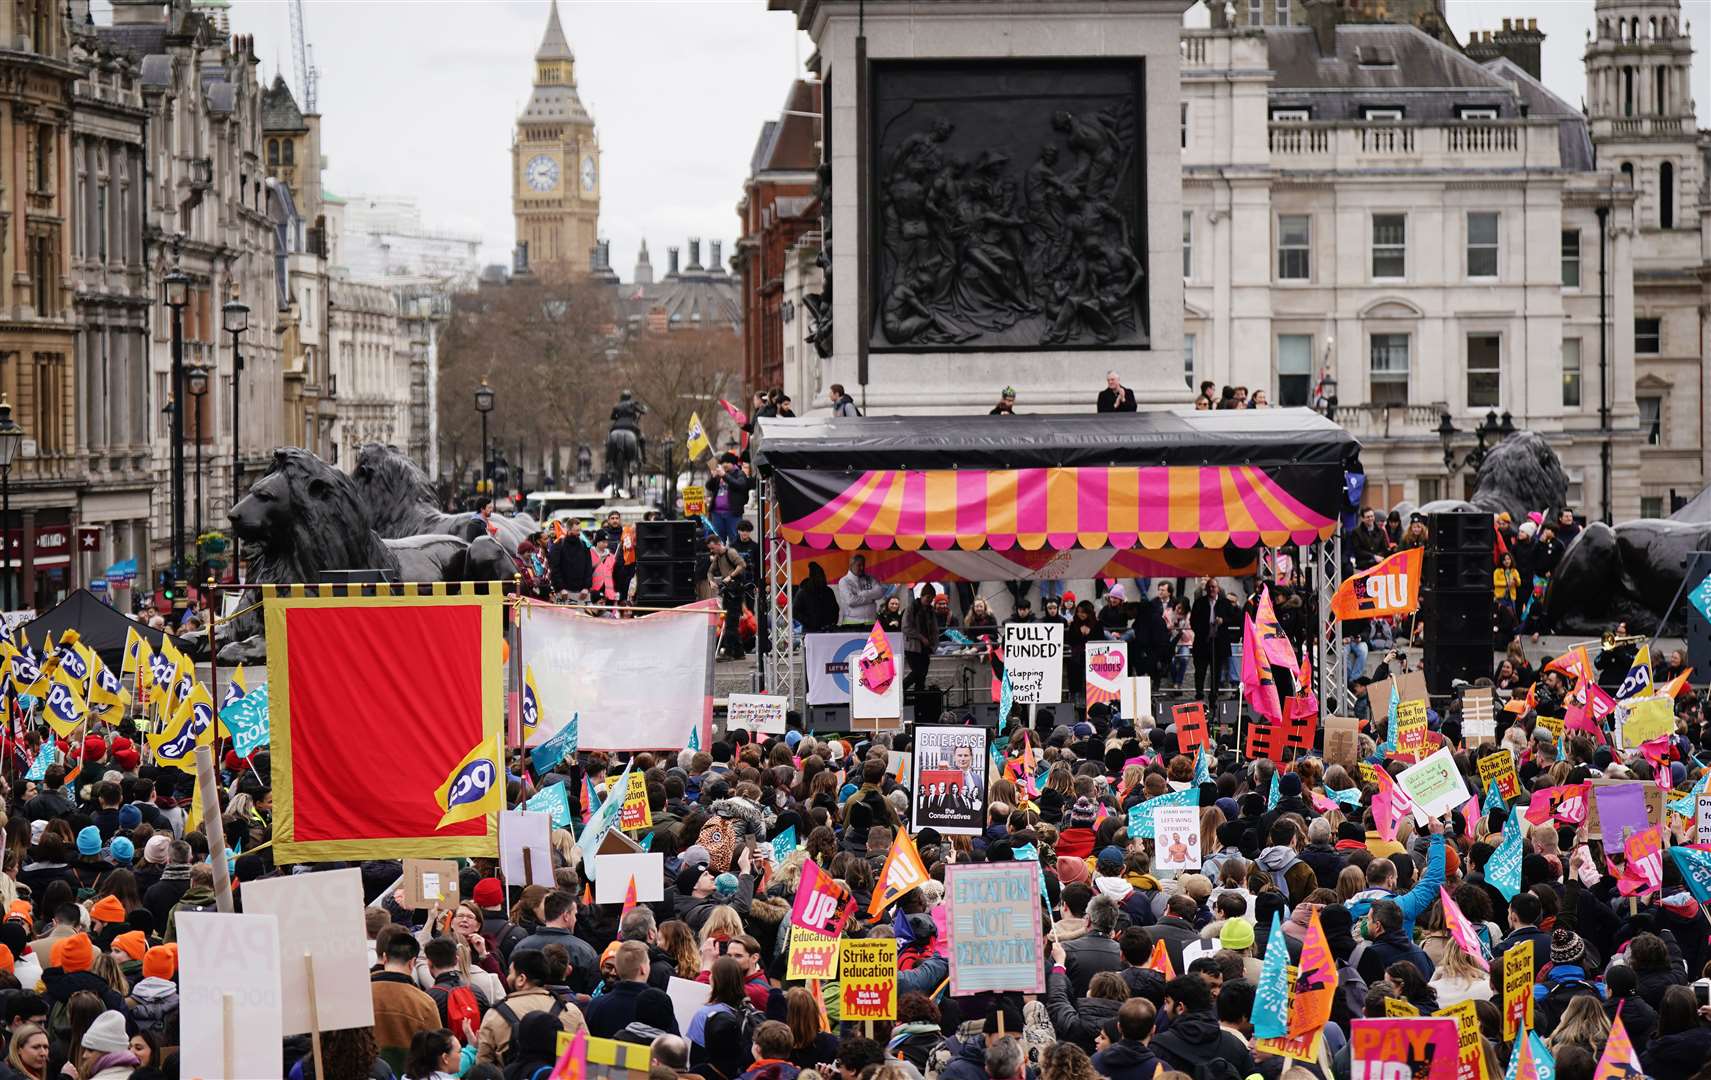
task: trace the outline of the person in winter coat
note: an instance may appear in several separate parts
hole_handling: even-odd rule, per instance
[[[1215,1060],[1227,1061],[1238,1076],[1246,1077],[1258,1070],[1242,1036],[1222,1027],[1215,1016],[1210,988],[1202,976],[1190,974],[1171,979],[1166,986],[1163,1013],[1171,1019],[1168,1029],[1154,1036],[1150,1045],[1161,1066],[1195,1075],[1196,1067]]]
[[[788,1025],[775,1019],[759,1024],[755,1031],[751,1049],[754,1060],[751,1066],[739,1076],[739,1080],[795,1080],[801,1069],[789,1060],[794,1040]]]
[[[1060,950],[1065,958],[1062,962],[1067,974],[1070,999],[1085,997],[1092,979],[1097,973],[1121,971],[1125,965],[1120,947],[1114,936],[1118,920],[1118,906],[1108,895],[1098,895],[1089,903],[1087,911],[1088,931],[1081,937],[1065,943],[1055,943],[1055,950]]]
[[[88,1080],[127,1080],[140,1063],[138,1058],[130,1052],[125,1017],[117,1011],[109,1010],[100,1014],[84,1032],[78,1046],[77,1075]]]
[[[584,1017],[576,1006],[560,1002],[545,988],[549,977],[547,962],[542,953],[520,949],[511,956],[506,983],[510,991],[505,998],[488,1011],[482,1019],[477,1038],[477,1062],[496,1064],[507,1058],[513,1033],[521,1034],[524,1022],[532,1013],[551,1013],[557,1027],[572,1034],[585,1028]]]
[[[1627,945],[1628,961],[1637,979],[1639,996],[1659,1012],[1661,1018],[1663,996],[1671,986],[1688,985],[1687,976],[1671,960],[1664,940],[1656,934],[1642,933],[1636,935]]]
[[[1312,817],[1308,822],[1307,845],[1299,853],[1299,858],[1313,869],[1318,887],[1334,889],[1341,871],[1347,864],[1347,858],[1333,846],[1334,834],[1330,825],[1323,817]]]
[[[1653,1080],[1688,1080],[1699,1073],[1711,1057],[1711,1026],[1706,1026],[1700,1019],[1693,989],[1685,986],[1671,986],[1662,995],[1656,1030],[1652,1040],[1640,1053],[1643,1074]]]
[[[1165,916],[1146,930],[1152,942],[1163,941],[1174,971],[1186,971],[1186,966],[1183,959],[1183,946],[1200,941],[1200,932],[1194,924],[1199,911],[1197,903],[1186,894],[1179,894],[1168,898]]]
[[[1637,980],[1631,968],[1626,965],[1614,964],[1605,969],[1605,998],[1603,1005],[1606,1016],[1613,1022],[1620,1007],[1623,1024],[1636,1048],[1644,1047],[1650,1042],[1658,1022],[1658,1013],[1637,993]]]
[[[1585,968],[1586,948],[1582,939],[1571,930],[1559,926],[1553,931],[1549,966],[1544,973],[1542,982],[1534,986],[1535,1004],[1535,1029],[1541,1037],[1549,1037],[1555,1030],[1570,1002],[1577,997],[1590,996],[1602,1002],[1602,994],[1588,978]]]
[[[1445,844],[1442,821],[1434,819],[1428,825],[1431,835],[1425,872],[1410,891],[1400,896],[1396,895],[1397,867],[1389,858],[1374,858],[1367,867],[1367,888],[1350,899],[1347,906],[1356,921],[1365,916],[1377,900],[1392,900],[1401,908],[1404,932],[1411,936],[1415,920],[1438,898],[1438,891],[1445,881]]]
[[[1369,946],[1360,959],[1358,969],[1363,978],[1370,984],[1384,977],[1385,972],[1393,963],[1408,962],[1413,964],[1424,980],[1429,980],[1435,971],[1434,966],[1423,950],[1417,946],[1403,928],[1404,917],[1399,903],[1393,900],[1375,900],[1367,913]]]
[[[108,1009],[128,1014],[124,998],[103,979],[92,971],[96,952],[88,935],[80,932],[56,941],[50,950],[50,966],[42,971],[43,996],[51,1009],[54,1005],[69,1002],[72,995],[80,991],[90,991],[100,997]]]
[[[127,1002],[131,1016],[138,1028],[154,1032],[168,1045],[178,1044],[178,1028],[179,992],[174,977],[176,969],[176,954],[162,945],[146,951],[142,964],[143,978],[132,986]]]
[[[1133,925],[1150,927],[1162,909],[1163,893],[1159,881],[1147,872],[1147,862],[1145,854],[1132,852],[1127,856],[1112,844],[1101,850],[1096,861],[1093,885],[1098,893],[1109,898],[1128,914]]]
[[[1297,849],[1301,842],[1301,833],[1292,821],[1276,821],[1269,829],[1270,846],[1263,849],[1256,860],[1260,869],[1269,876],[1276,887],[1287,896],[1291,905],[1299,905],[1312,890],[1319,886],[1315,870],[1298,856]],[[1300,780],[1291,774],[1290,779]]]
[[[662,990],[647,984],[650,967],[648,948],[643,942],[632,940],[620,944],[614,961],[619,981],[589,1003],[585,1011],[585,1018],[590,1036],[611,1039],[632,1022],[640,1022],[673,1034],[679,1033],[671,998]]]
[[[829,584],[823,567],[817,563],[810,563],[807,580],[796,590],[792,610],[795,618],[801,625],[804,633],[817,633],[831,631],[839,622],[839,609],[837,596]]]
[[[1544,965],[1549,962],[1550,934],[1540,928],[1538,924],[1542,909],[1539,899],[1529,892],[1520,892],[1508,903],[1510,933],[1499,942],[1494,950],[1493,965],[1499,964],[1506,951],[1524,941],[1531,941],[1533,945],[1533,959],[1535,979]]]
[[[1079,1046],[1090,1054],[1095,1050],[1095,1039],[1106,1020],[1114,1019],[1123,1001],[1127,999],[1129,991],[1121,975],[1116,972],[1100,972],[1091,979],[1088,997],[1071,1000],[1069,979],[1063,964],[1064,946],[1055,942],[1052,951],[1053,966],[1047,977],[1047,1008],[1054,1029],[1059,1039]]]
[[[567,534],[553,546],[549,558],[549,569],[553,587],[557,590],[574,594],[586,591],[591,587],[593,567],[589,546],[582,536],[580,519],[572,518],[566,522]]]
[[[886,587],[867,573],[865,557],[855,554],[850,560],[848,572],[839,580],[837,587],[837,597],[840,609],[840,619],[843,624],[870,629],[877,618],[877,605],[886,594]]]
[[[1117,1016],[1119,1039],[1094,1055],[1092,1063],[1097,1074],[1110,1080],[1153,1080],[1159,1062],[1148,1043],[1153,1034],[1157,1011],[1149,1000],[1132,997],[1119,1008]]]
[[[1316,813],[1302,796],[1301,777],[1291,770],[1278,776],[1279,798],[1277,805],[1263,813],[1260,820],[1262,835],[1270,836],[1277,820],[1286,814],[1294,814],[1305,820],[1314,819]]]

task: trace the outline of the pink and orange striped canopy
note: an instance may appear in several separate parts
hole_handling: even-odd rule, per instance
[[[780,527],[786,541],[813,549],[933,551],[1022,550],[1208,548],[1270,546],[1330,537],[1337,521],[1291,496],[1271,473],[1255,465],[1051,467],[1008,469],[873,469],[847,477],[816,474],[812,481],[824,492],[815,508]],[[843,484],[841,490],[825,490],[826,483]]]

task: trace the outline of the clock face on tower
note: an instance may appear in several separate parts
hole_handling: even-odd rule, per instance
[[[556,188],[559,178],[559,165],[552,157],[543,154],[535,156],[526,163],[525,176],[530,187],[537,191],[546,192]]]
[[[585,155],[582,161],[581,174],[581,182],[584,191],[591,192],[595,189],[597,177],[595,160],[592,155]]]

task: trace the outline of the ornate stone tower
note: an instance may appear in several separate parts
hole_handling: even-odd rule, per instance
[[[529,103],[519,118],[513,145],[513,194],[517,268],[539,273],[588,273],[598,231],[600,162],[594,122],[583,106],[576,89],[573,54],[561,26],[556,0],[552,0],[546,31],[536,53],[533,88]]]
[[[1697,229],[1695,207],[1701,179],[1691,72],[1693,50],[1678,0],[1597,0],[1595,27],[1585,49],[1586,105],[1599,169],[1614,171],[1630,182],[1636,194],[1635,225],[1642,230]]]

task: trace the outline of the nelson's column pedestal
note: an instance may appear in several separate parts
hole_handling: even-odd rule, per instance
[[[1187,0],[771,0],[772,7],[791,11],[815,42],[826,111],[821,179],[827,289],[810,302],[821,358],[820,387],[839,382],[876,413],[968,411],[992,406],[1004,385],[1016,387],[1021,411],[1090,411],[1108,370],[1116,370],[1143,406],[1188,403],[1194,391],[1185,383],[1182,332],[1179,32]]]

